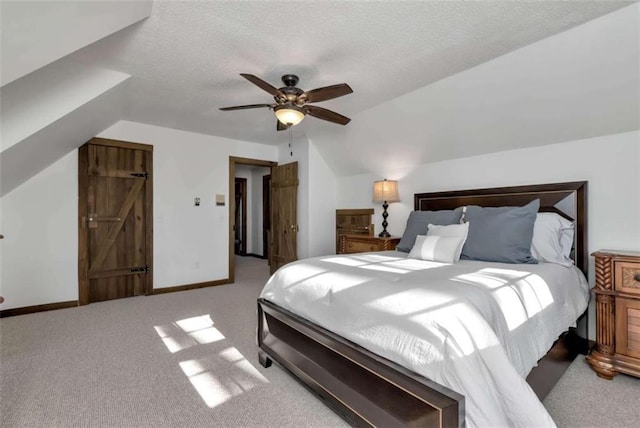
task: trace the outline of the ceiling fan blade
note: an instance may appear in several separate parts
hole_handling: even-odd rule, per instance
[[[277,131],[281,131],[286,130],[288,129],[287,125],[283,124],[281,121],[276,119],[277,125]]]
[[[352,93],[353,91],[350,86],[345,83],[314,89],[310,91],[304,93],[298,97],[310,103],[325,101],[331,99],[339,97]]]
[[[254,75],[240,73],[241,76],[248,80],[252,83],[275,97],[280,100],[285,101],[286,97],[281,91],[270,84],[261,79]]]
[[[315,106],[305,106],[308,114],[317,118],[339,124],[344,125],[348,124],[351,120],[350,118],[344,116],[330,110],[323,108]]]
[[[253,104],[251,105],[236,106],[228,107],[224,107],[219,109],[223,111],[240,110],[244,109],[263,108],[265,107],[272,108],[275,106],[271,104]]]

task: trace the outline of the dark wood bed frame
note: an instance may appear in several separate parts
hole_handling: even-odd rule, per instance
[[[258,331],[259,363],[268,368],[273,360],[290,373],[353,426],[435,426],[440,427],[463,426],[465,422],[464,397],[457,393],[371,352],[264,299],[258,299]],[[557,212],[575,222],[574,261],[586,276],[588,263],[587,232],[587,182],[575,182],[416,194],[414,198],[415,210],[443,210],[465,205],[496,206],[521,206],[535,199],[540,199],[541,211]],[[563,335],[526,379],[542,400],[578,352],[586,354],[585,340],[565,340],[571,335]],[[586,325],[586,315],[582,315],[580,324]]]

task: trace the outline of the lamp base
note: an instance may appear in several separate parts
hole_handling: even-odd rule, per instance
[[[382,223],[383,229],[378,236],[383,238],[391,236],[389,232],[388,233],[386,229],[388,225],[387,220],[388,215],[387,211],[388,205],[387,201],[384,201],[383,204],[383,215],[382,213],[383,221]]]

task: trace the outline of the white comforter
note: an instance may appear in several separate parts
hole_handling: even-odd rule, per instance
[[[577,268],[552,264],[526,265],[463,261],[451,265],[406,258],[405,252],[384,252],[311,258],[286,265],[275,273],[262,291],[262,297],[327,329],[465,396],[466,422],[470,427],[514,427],[555,426],[554,422],[524,379],[561,333],[567,329],[588,306],[589,290],[585,278]]]

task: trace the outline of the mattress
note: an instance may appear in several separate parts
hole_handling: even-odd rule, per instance
[[[554,422],[525,380],[527,375],[563,331],[572,326],[588,306],[589,288],[583,274],[576,267],[545,263],[534,265],[505,264],[462,260],[453,265],[406,258],[406,252],[383,252],[317,257],[290,263],[276,272],[264,287],[261,297],[390,360],[465,396],[466,422],[469,426],[555,426]]]

